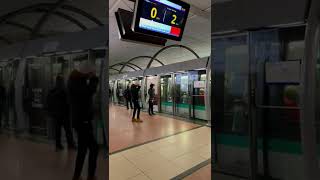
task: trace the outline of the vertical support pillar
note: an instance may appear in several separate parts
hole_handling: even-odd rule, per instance
[[[24,88],[25,82],[26,66],[27,60],[25,59],[21,59],[18,66],[17,71],[16,78],[14,84],[15,103],[16,117],[16,127],[17,131],[21,132],[25,132],[27,131],[29,126],[29,122],[26,114],[25,114],[23,105],[24,103]]]
[[[304,59],[302,62],[302,78],[301,88],[302,92],[301,113],[301,135],[302,145],[304,160],[304,179],[319,179],[319,171],[317,155],[316,136],[315,122],[316,114],[315,100],[316,94],[316,85],[316,76],[317,54],[319,47],[319,26],[320,18],[319,20],[320,1],[314,0],[311,5],[310,13],[308,19],[306,31],[305,42],[305,54]]]
[[[102,120],[103,139],[103,143],[105,148],[105,154],[106,158],[108,158],[109,152],[109,138],[108,140],[109,134],[109,88],[108,75],[107,70],[109,66],[109,60],[108,51],[108,47],[106,50],[106,54],[105,59],[103,59],[101,60],[100,69],[100,96],[101,100],[100,111],[100,116]],[[109,174],[108,172],[105,173]]]
[[[206,114],[208,121],[207,125],[210,126],[211,126],[211,105],[212,107],[211,98],[211,89],[212,91],[211,85],[211,81],[210,83],[211,77],[211,57],[208,62],[208,64],[206,70],[206,85],[205,98]]]

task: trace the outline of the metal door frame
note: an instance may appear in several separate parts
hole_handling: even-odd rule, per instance
[[[317,154],[316,130],[315,126],[316,110],[315,102],[316,98],[316,75],[317,55],[320,47],[319,43],[320,39],[320,1],[316,0],[312,0],[311,2],[306,29],[305,40],[305,56],[302,62],[302,93],[302,97],[301,108],[302,110],[300,115],[301,119],[301,135],[303,152],[304,168],[305,179],[319,179],[319,168]]]
[[[248,149],[249,153],[248,166],[248,178],[251,180],[256,180],[257,178],[258,167],[257,166],[258,162],[257,157],[257,153],[258,149],[257,144],[257,124],[254,120],[253,105],[254,107],[253,99],[254,101],[253,95],[254,97],[252,82],[254,78],[253,68],[252,65],[252,61],[250,58],[250,47],[249,43],[250,33],[249,31],[246,32],[236,33],[225,35],[220,35],[217,37],[212,37],[213,41],[217,39],[223,39],[231,37],[237,37],[246,36],[246,41],[248,57],[248,65],[247,63],[248,69],[248,94],[248,115],[249,129],[248,133],[249,145]],[[215,157],[214,160],[216,162],[218,161],[217,156],[218,153],[217,148],[216,134],[212,132],[212,136],[215,149],[214,149],[213,153]],[[213,83],[214,77],[213,77],[215,70],[214,68],[211,68],[211,93],[213,89]],[[213,67],[213,60],[211,63],[211,67]],[[211,118],[213,117],[212,114],[213,113],[211,110]],[[237,175],[232,175],[237,177],[239,176]],[[213,97],[211,101],[214,101]],[[214,103],[211,103],[211,107],[212,105]]]
[[[190,75],[189,71],[184,71],[186,72],[176,72],[172,73],[173,89],[173,115],[178,117],[187,118],[191,119],[191,106],[192,106],[190,102],[190,85],[189,83]],[[177,108],[176,105],[177,107],[176,98],[176,90],[177,86],[175,78],[177,74],[186,74],[188,78],[188,86],[187,84],[188,88],[187,92],[188,94],[187,93],[188,98],[187,101],[189,106],[188,109],[189,111],[188,116],[179,115],[177,112]]]
[[[205,119],[196,118],[195,111],[195,107],[194,100],[193,102],[194,97],[200,97],[200,95],[196,95],[193,93],[195,88],[194,87],[194,82],[193,80],[191,84],[189,84],[189,93],[190,101],[189,99],[190,105],[190,119],[197,120],[205,122],[207,122],[207,125],[210,125],[210,117],[208,116],[208,112],[210,108],[207,98],[208,97],[210,97],[210,95],[208,91],[209,85],[208,81],[209,79],[209,68],[205,68],[203,69],[193,70],[189,70],[188,72],[189,76],[189,80],[191,79],[191,75],[190,72],[196,72],[205,71],[206,73],[199,75],[199,78],[201,78],[201,75],[206,75],[205,82],[204,92],[205,92],[203,96],[204,98],[204,105],[206,108],[205,113],[208,119],[207,120]],[[196,80],[199,81],[201,80]]]
[[[173,75],[174,74],[171,73],[167,74],[159,75],[159,98],[160,96],[159,101],[159,112],[169,114],[174,115],[174,96],[173,98],[174,90],[173,91],[174,86]],[[170,75],[171,81],[168,79],[168,85],[170,82],[171,86],[170,92],[167,92],[171,95],[172,99],[172,113],[168,113],[164,112],[162,108],[163,108],[161,102],[161,92],[162,94],[161,87],[161,78],[164,77],[169,77]]]

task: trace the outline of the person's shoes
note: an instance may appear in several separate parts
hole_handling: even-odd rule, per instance
[[[136,122],[142,123],[143,121],[141,119],[137,119]]]
[[[61,151],[65,148],[61,145],[56,145],[56,152]]]
[[[154,113],[152,113],[152,115],[157,115]]]
[[[137,119],[133,118],[132,117],[132,122],[137,122]]]

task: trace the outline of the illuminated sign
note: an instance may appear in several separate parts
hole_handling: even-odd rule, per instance
[[[136,2],[134,18],[132,30],[136,32],[142,33],[155,36],[178,41],[181,41],[185,26],[187,18],[189,13],[190,5],[184,2],[177,0],[137,0]]]

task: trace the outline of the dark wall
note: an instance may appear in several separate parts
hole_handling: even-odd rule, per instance
[[[285,24],[299,22],[303,22],[305,18],[306,11],[308,6],[307,4],[308,0],[235,0],[227,2],[214,4],[212,12],[212,32],[218,32],[234,30],[240,30],[252,28],[257,28],[275,25]]]

